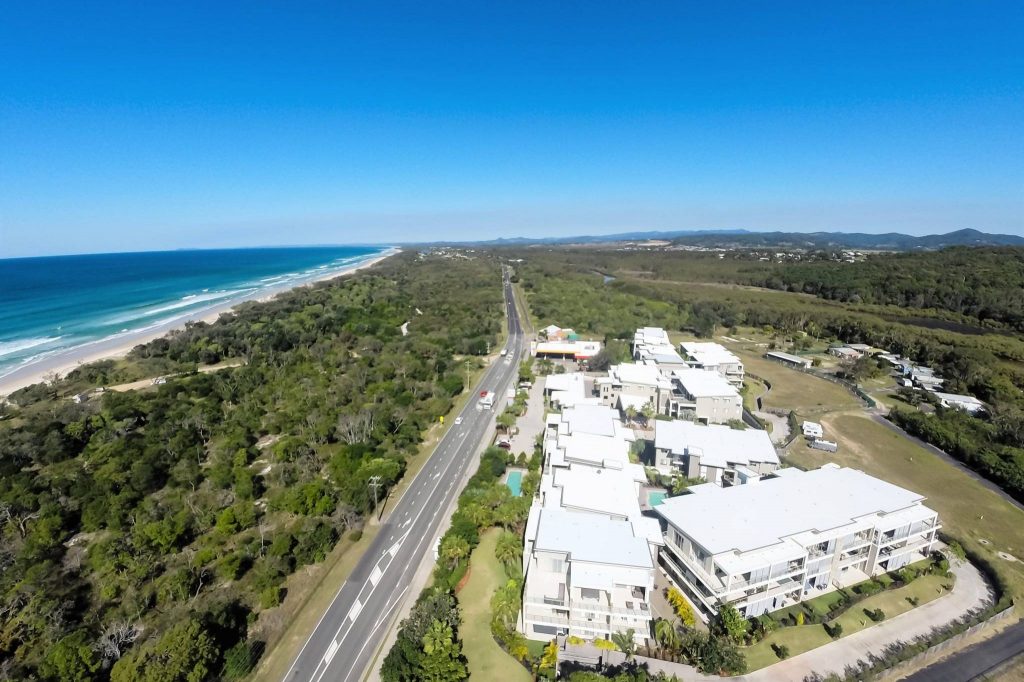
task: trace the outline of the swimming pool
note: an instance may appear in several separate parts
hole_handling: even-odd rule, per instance
[[[663,491],[650,491],[648,495],[649,506],[653,507],[662,504],[664,500],[667,496],[667,492]]]
[[[506,483],[510,490],[513,496],[517,497],[521,496],[521,484],[523,473],[520,471],[512,471],[507,475]]]

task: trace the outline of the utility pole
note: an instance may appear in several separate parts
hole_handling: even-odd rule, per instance
[[[368,485],[373,488],[374,494],[374,511],[377,511],[378,501],[378,495],[379,487],[382,485],[381,480],[381,476],[377,475],[369,477]]]

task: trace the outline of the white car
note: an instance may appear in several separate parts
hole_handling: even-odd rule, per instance
[[[461,416],[457,417],[456,417],[454,421],[454,425],[459,425],[461,424],[463,420]]]

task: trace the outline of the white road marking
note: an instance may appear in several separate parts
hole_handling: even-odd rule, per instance
[[[354,622],[362,608],[362,604],[357,598],[349,612],[347,617],[350,621]]]
[[[384,574],[378,566],[374,566],[374,568],[370,575],[369,580],[372,585],[376,586]]]

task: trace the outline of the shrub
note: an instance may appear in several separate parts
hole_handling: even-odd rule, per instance
[[[870,619],[875,622],[882,622],[885,618],[885,614],[879,607],[873,610],[865,609],[865,613],[868,617]]]
[[[788,646],[784,645],[777,644],[773,644],[772,647],[773,651],[775,652],[779,659],[785,659],[789,657],[790,653]]]
[[[836,622],[828,625],[827,622],[824,626],[827,633],[831,638],[836,639],[840,638],[842,636],[843,630],[841,623]]]
[[[797,611],[794,617],[794,621],[796,626],[800,626],[804,625],[805,619],[804,611],[800,610],[801,611]]]
[[[264,589],[260,592],[259,598],[260,608],[267,609],[278,606],[280,603],[283,590],[280,586],[271,586]]]
[[[350,540],[354,542],[358,542],[362,538],[363,532],[360,528],[360,530],[356,530],[352,531],[349,535]]]

